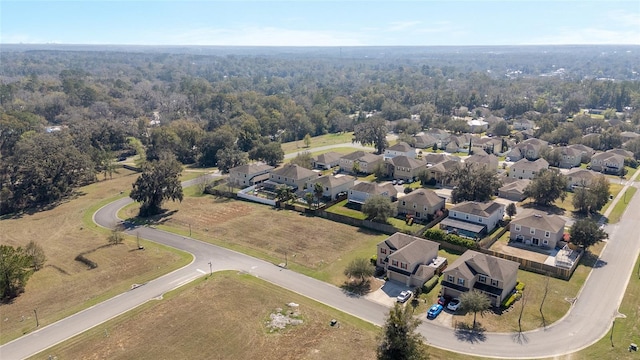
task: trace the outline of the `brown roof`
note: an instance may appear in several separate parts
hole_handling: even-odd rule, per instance
[[[326,152],[328,153],[321,154],[313,158],[316,162],[318,162],[326,164],[338,161],[344,155],[336,152]]]
[[[424,239],[414,237],[413,241],[396,251],[392,254],[388,258],[397,260],[411,264],[418,262],[424,259],[425,254],[434,250],[437,252],[439,248],[439,243],[432,241]]]
[[[524,194],[524,190],[531,181],[532,180],[524,179],[518,179],[518,180],[510,182],[507,184],[499,188],[498,190],[502,192],[516,192],[522,194]]]
[[[488,217],[504,206],[492,201],[483,203],[479,202],[475,202],[467,201],[468,202],[463,202],[453,207],[450,211],[456,211],[477,216]]]
[[[404,155],[400,155],[402,156],[398,156],[391,158],[387,159],[387,161],[395,166],[403,167],[413,169],[426,165],[426,162],[408,157]]]
[[[444,199],[437,195],[434,191],[427,189],[420,189],[407,194],[401,199],[404,201],[415,203],[419,205],[425,205],[429,207],[432,207],[437,205],[444,201]]]
[[[364,182],[360,182],[350,189],[357,191],[368,193],[373,195],[377,195],[381,194],[386,191],[389,195],[394,197],[397,196],[397,191],[392,184],[388,183],[384,185],[380,185],[376,183]]]
[[[395,151],[406,152],[410,151],[414,148],[405,142],[398,142],[398,143],[392,146],[387,148],[387,150]]]
[[[498,159],[495,155],[491,154],[486,154],[486,152],[483,154],[476,150],[476,154],[472,155],[465,160],[465,163],[486,164],[490,166],[493,162],[497,167]]]
[[[550,215],[532,212],[527,214],[522,214],[515,219],[511,221],[511,226],[518,225],[552,232],[553,233],[557,233],[564,230],[565,225],[566,221],[560,217],[555,215]]]
[[[342,159],[353,160],[357,160],[362,157],[367,153],[363,151],[356,151],[345,155],[343,155],[341,157]]]
[[[404,247],[414,241],[420,238],[405,234],[404,233],[396,232],[384,240],[388,247],[394,251]]]
[[[590,181],[597,176],[599,174],[593,171],[580,168],[574,168],[565,173],[565,176],[568,178],[574,179],[572,178],[582,179]]]
[[[512,169],[524,170],[535,171],[539,171],[543,169],[547,169],[549,166],[548,162],[542,158],[538,159],[534,161],[531,161],[525,158],[518,161],[511,166]]]
[[[355,180],[354,177],[346,175],[339,176],[329,175],[331,174],[319,177],[313,182],[316,183],[320,183],[324,187],[332,188],[351,182],[352,184]]]
[[[230,173],[232,171],[241,173],[246,174],[252,174],[264,171],[268,171],[274,169],[274,167],[265,164],[261,164],[251,163],[253,164],[248,164],[235,167],[230,169]]]
[[[296,180],[307,178],[313,176],[317,176],[317,174],[313,171],[300,166],[296,164],[287,164],[282,167],[272,171],[272,174]]]
[[[519,263],[470,250],[467,250],[444,271],[444,274],[458,270],[466,279],[474,278],[476,274],[481,274],[486,275],[493,279],[503,281],[512,276],[516,273],[519,267]]]

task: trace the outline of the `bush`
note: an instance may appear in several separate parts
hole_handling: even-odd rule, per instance
[[[514,292],[502,302],[501,307],[505,309],[509,308],[514,302],[521,298],[521,293],[516,291],[517,292]]]
[[[525,287],[525,283],[521,282],[518,281],[515,288],[517,290],[515,291],[521,292],[523,291]]]
[[[438,229],[429,229],[424,232],[424,237],[431,240],[440,241],[444,241],[456,245],[464,247],[471,249],[476,248],[476,242],[470,239],[464,238],[454,234],[447,234],[443,231]]]
[[[439,281],[439,276],[433,276],[432,278],[425,283],[422,287],[422,293],[428,293],[434,288],[435,288]]]
[[[429,229],[425,231],[424,236],[425,238],[438,241],[444,241],[444,237],[445,233],[442,231],[437,229]]]
[[[378,265],[377,264],[377,256],[375,253],[370,259],[371,264],[374,266]]]
[[[405,187],[404,189],[404,193],[407,194],[411,193],[413,190],[413,189],[409,187]]]

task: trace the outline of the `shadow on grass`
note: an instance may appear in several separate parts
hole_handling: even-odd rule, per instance
[[[341,285],[341,288],[345,294],[351,297],[359,297],[364,295],[371,291],[371,285],[369,279],[364,281],[347,281]]]
[[[175,214],[179,210],[175,210],[169,211],[163,210],[163,212],[159,214],[147,217],[136,216],[136,217],[129,218],[124,221],[123,226],[128,230],[137,226],[138,225],[159,225],[163,224],[169,220],[171,216]]]
[[[455,335],[458,340],[473,343],[483,342],[486,341],[486,337],[485,333],[486,329],[477,321],[475,328],[473,326],[466,323],[457,323],[455,329]]]
[[[77,199],[87,194],[85,192],[76,190],[71,192],[70,194],[56,201],[46,204],[39,204],[35,206],[30,208],[22,209],[16,212],[7,214],[0,216],[0,220],[19,219],[26,215],[30,216],[40,212],[51,210],[58,206],[71,201]]]
[[[552,215],[550,214],[557,215],[564,215],[565,213],[565,209],[558,207],[554,205],[548,206],[544,206],[536,204],[532,202],[528,203],[524,204],[523,203],[522,208],[528,209],[532,209],[544,212],[547,214]]]

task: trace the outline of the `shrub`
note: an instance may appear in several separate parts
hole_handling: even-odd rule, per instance
[[[405,187],[404,192],[406,194],[408,194],[412,192],[413,190],[413,189],[409,187]]]
[[[436,229],[429,229],[425,231],[424,236],[424,237],[428,239],[440,241],[444,241],[444,237],[445,233],[443,231]]]
[[[439,280],[439,276],[434,276],[424,284],[422,288],[422,293],[428,293],[438,284]]]
[[[509,308],[514,302],[521,298],[521,293],[516,291],[517,292],[514,292],[502,302],[501,307],[505,309]]]
[[[443,231],[438,229],[429,229],[425,231],[424,236],[425,238],[437,241],[444,241],[456,245],[472,249],[476,247],[476,242],[470,239],[464,238],[454,234],[447,234]]]
[[[378,265],[377,264],[377,254],[374,254],[370,259],[371,264],[374,266]]]
[[[521,282],[518,281],[515,288],[517,290],[515,291],[521,292],[523,291],[525,287],[525,283]]]

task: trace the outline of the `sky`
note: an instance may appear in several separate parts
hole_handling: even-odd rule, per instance
[[[291,46],[458,46],[481,45],[640,44],[640,0],[569,0],[543,1],[537,0],[467,1],[424,0],[404,1],[316,1],[312,0],[282,1],[233,1],[211,0],[189,1],[117,1],[33,1],[27,0],[13,1],[1,0],[0,5],[0,43],[35,43],[146,45]]]

